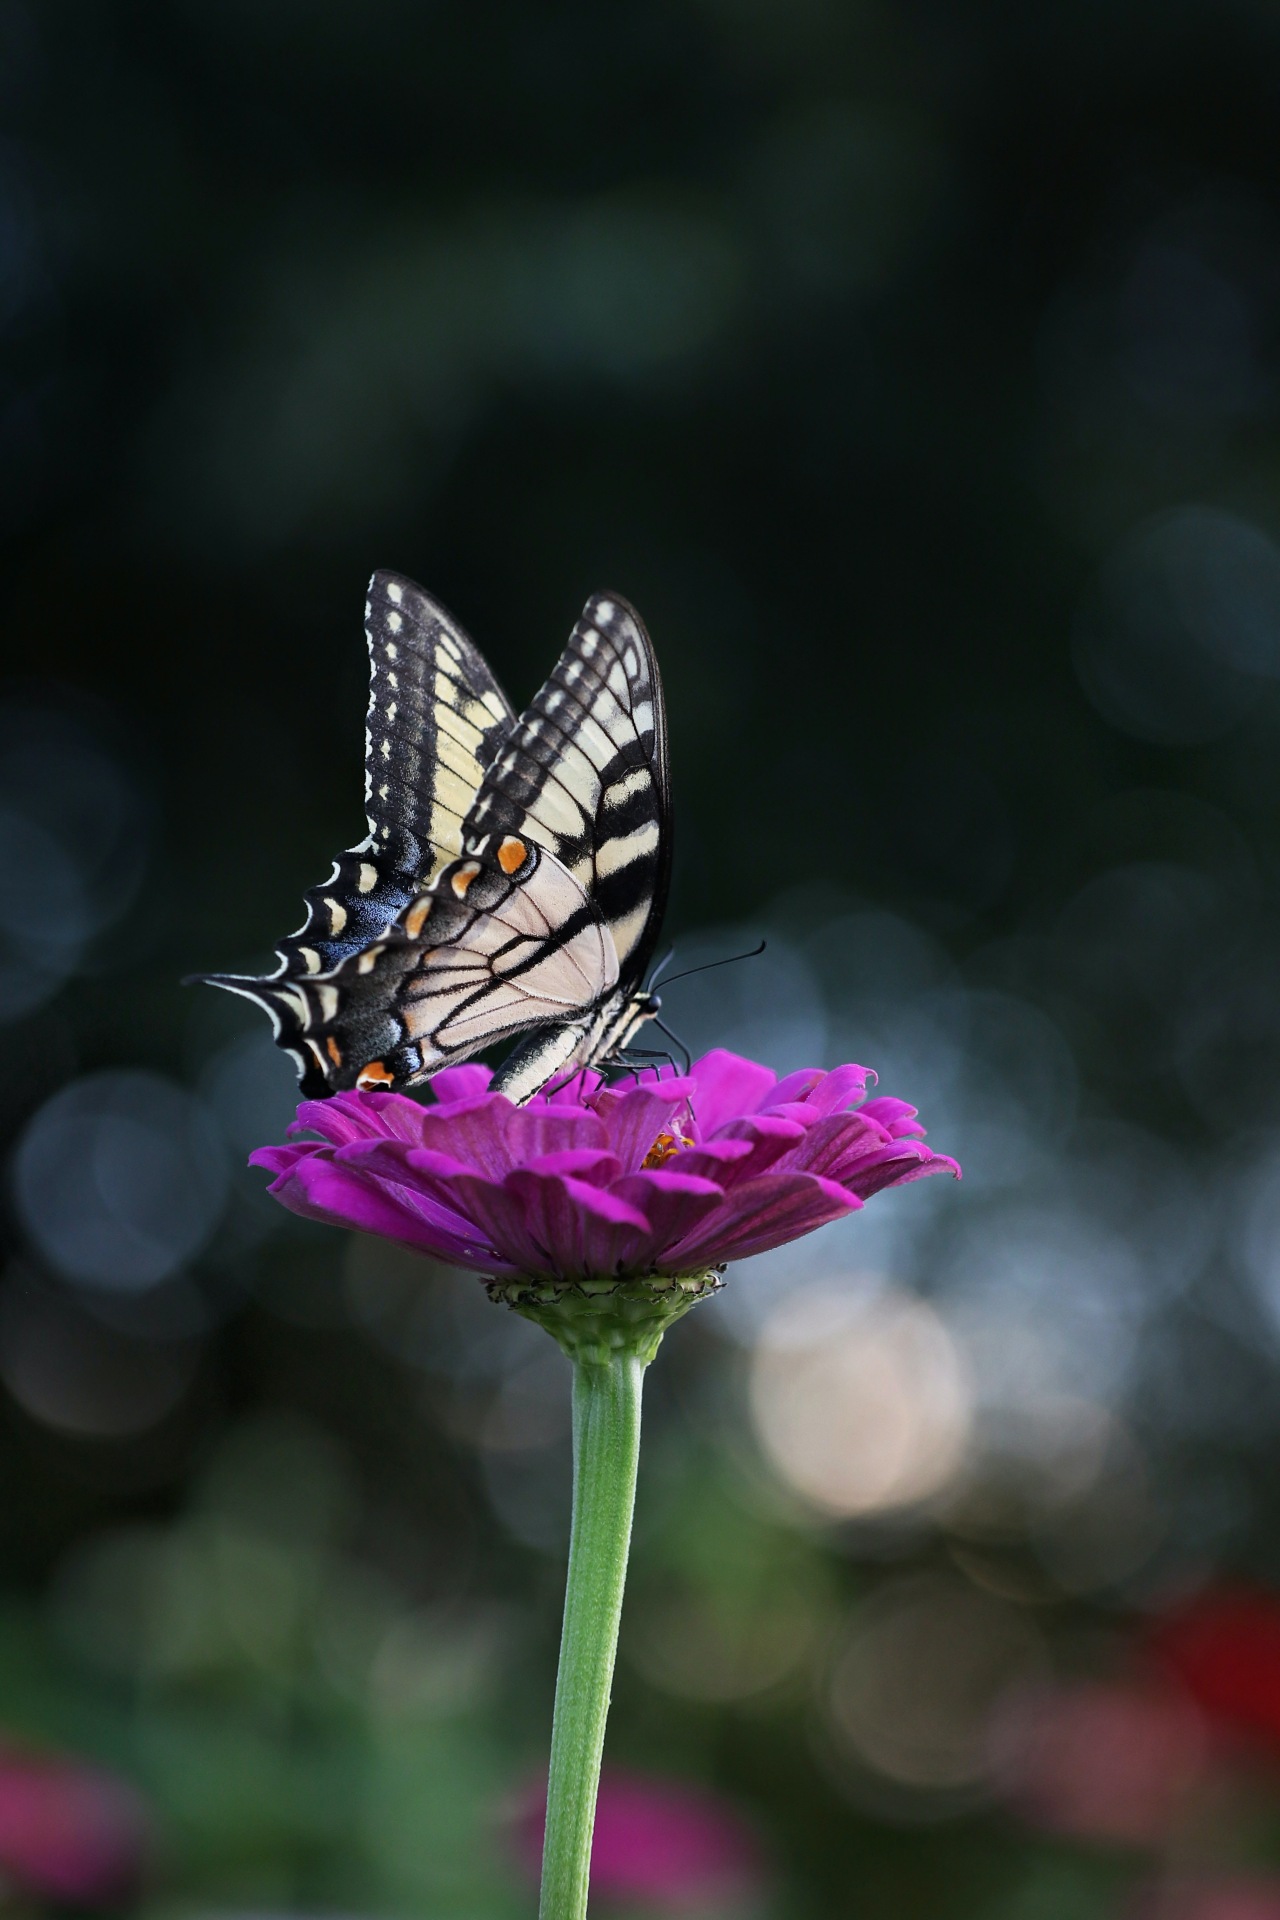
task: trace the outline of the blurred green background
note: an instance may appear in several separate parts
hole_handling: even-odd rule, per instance
[[[459,1276],[286,1218],[243,1159],[290,1118],[293,1078],[251,1009],[178,978],[262,962],[360,821],[364,582],[375,565],[409,572],[457,612],[518,704],[533,695],[592,589],[623,591],[645,614],[668,685],[679,835],[669,930],[688,966],[769,936],[765,957],[673,986],[665,1005],[690,1046],[731,1045],[781,1069],[858,1059],[912,1102],[967,1178],[880,1197],[861,1218],[751,1263],[670,1337],[656,1371],[609,1752],[630,1773],[718,1794],[759,1849],[737,1914],[1052,1920],[1131,1914],[1270,1920],[1280,1911],[1280,1640],[1224,1638],[1259,1708],[1246,1746],[1208,1684],[1159,1652],[1168,1618],[1244,1581],[1264,1614],[1280,1571],[1280,901],[1280,14],[1263,0],[947,5],[931,0],[615,0],[615,5],[302,0],[0,2],[0,631],[0,1067],[8,1249],[0,1295],[0,1744],[78,1755],[134,1783],[156,1836],[137,1891],[83,1896],[160,1914],[310,1911],[499,1920],[534,1910],[516,1838],[546,1752],[568,1507],[567,1369],[551,1345]],[[718,1893],[676,1884],[609,1910],[714,1912]],[[66,1904],[10,1864],[0,1847],[14,1905]]]

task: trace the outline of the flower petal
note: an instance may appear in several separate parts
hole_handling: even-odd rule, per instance
[[[635,1207],[607,1192],[570,1178],[516,1168],[501,1186],[464,1176],[454,1183],[470,1215],[482,1226],[511,1263],[522,1272],[566,1279],[608,1274],[641,1260],[650,1235],[649,1222]]]
[[[383,1182],[337,1163],[324,1152],[316,1152],[301,1161],[272,1185],[271,1194],[291,1211],[311,1219],[389,1238],[407,1247],[477,1271],[515,1273],[517,1269],[506,1266],[496,1248],[458,1215],[434,1206],[425,1196],[390,1190]]]
[[[662,1264],[665,1249],[679,1244],[691,1235],[699,1224],[723,1205],[725,1197],[723,1188],[711,1179],[663,1168],[630,1175],[616,1182],[610,1192],[633,1205],[650,1222],[651,1242],[650,1264],[656,1267]]]
[[[359,1139],[384,1137],[390,1130],[381,1120],[379,1108],[371,1098],[347,1091],[322,1100],[305,1101],[299,1104],[294,1118],[286,1131],[290,1139],[307,1132],[317,1134],[330,1145],[337,1146]]]
[[[822,1080],[807,1097],[805,1103],[814,1114],[821,1115],[845,1111],[855,1105],[862,1105],[869,1084],[875,1084],[876,1076],[872,1070],[850,1063],[836,1068],[825,1074]]]
[[[861,1112],[872,1118],[894,1138],[917,1137],[923,1136],[925,1129],[918,1124],[918,1110],[908,1103],[890,1096],[878,1096],[865,1103]]]
[[[527,1163],[528,1169],[539,1174],[572,1178],[594,1187],[609,1187],[617,1180],[623,1171],[621,1163],[615,1154],[607,1150],[587,1148],[573,1148],[538,1156]]]
[[[592,1110],[552,1102],[542,1107],[527,1105],[509,1112],[504,1129],[506,1145],[511,1155],[510,1165],[514,1167],[551,1153],[577,1149],[608,1150],[610,1144],[605,1124]]]
[[[276,1175],[286,1174],[301,1160],[308,1158],[317,1150],[314,1143],[305,1142],[257,1148],[248,1157],[247,1165],[264,1168]],[[268,1188],[269,1193],[275,1189]]]
[[[797,1123],[784,1117],[766,1114],[750,1116],[730,1123],[715,1138],[695,1148],[682,1150],[670,1163],[672,1170],[709,1177],[727,1187],[764,1172],[781,1157],[790,1154],[805,1137],[805,1129]]]
[[[771,1108],[788,1102],[807,1100],[811,1094],[828,1076],[821,1068],[805,1068],[794,1071],[775,1084],[769,1103]]]
[[[696,1085],[695,1118],[699,1137],[708,1138],[730,1120],[752,1112],[763,1106],[777,1083],[777,1076],[768,1068],[723,1049],[714,1049],[694,1063],[691,1076]]]
[[[733,1190],[726,1198],[725,1205],[676,1245],[664,1252],[660,1264],[661,1271],[675,1274],[768,1250],[859,1208],[862,1201],[834,1182],[810,1174],[770,1172]]]
[[[466,1063],[456,1066],[443,1068],[433,1075],[429,1084],[432,1095],[439,1104],[450,1104],[462,1101],[469,1101],[487,1093],[492,1079],[492,1069],[477,1063]]]
[[[610,1147],[617,1156],[625,1172],[636,1172],[662,1132],[673,1130],[675,1112],[684,1102],[690,1083],[682,1081],[677,1085],[660,1090],[651,1084],[629,1088],[619,1096],[610,1089],[598,1096],[597,1109],[604,1123]]]

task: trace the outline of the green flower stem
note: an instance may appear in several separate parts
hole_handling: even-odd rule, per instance
[[[581,1920],[586,1915],[594,1818],[629,1552],[639,1456],[643,1378],[668,1325],[718,1286],[718,1277],[706,1274],[678,1280],[490,1283],[489,1295],[551,1331],[572,1362],[574,1482],[572,1529],[553,1723],[539,1920]]]
[[[630,1543],[639,1454],[645,1361],[624,1351],[601,1365],[590,1359],[575,1359],[573,1386],[574,1489],[572,1530],[553,1723],[539,1920],[580,1920],[586,1913],[594,1817]]]

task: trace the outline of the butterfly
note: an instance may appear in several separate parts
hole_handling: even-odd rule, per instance
[[[640,616],[617,594],[594,594],[540,693],[518,719],[479,650],[441,605],[404,575],[379,570],[370,581],[365,617],[371,672],[365,760],[366,838],[336,859],[330,879],[306,893],[306,921],[277,948],[278,967],[268,976],[209,974],[196,977],[247,997],[269,1013],[277,1042],[296,1059],[303,1096],[321,1097],[345,1088],[405,1090],[499,1042],[520,1039],[492,1083],[520,1102],[556,1077],[615,1059],[661,1004],[642,984],[657,941],[669,886],[672,832],[666,717],[658,664]]]

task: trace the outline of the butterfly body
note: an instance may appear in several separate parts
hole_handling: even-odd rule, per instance
[[[313,1097],[351,1087],[403,1089],[498,1042],[525,1036],[493,1082],[515,1099],[527,1098],[552,1077],[612,1058],[659,1005],[641,984],[658,935],[670,872],[671,832],[665,713],[656,659],[638,614],[616,595],[593,596],[554,671],[519,720],[478,651],[439,605],[402,575],[374,574],[367,609],[371,686],[366,762],[367,839],[340,857],[328,882],[307,894],[308,919],[278,950],[279,966],[271,976],[203,976],[262,1005],[299,1066],[303,1093]]]

